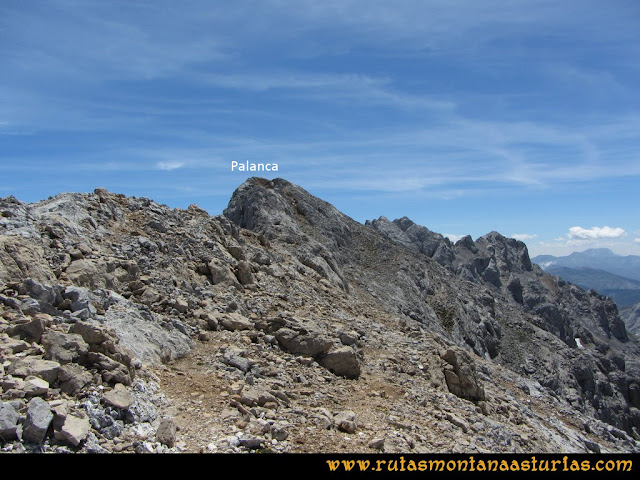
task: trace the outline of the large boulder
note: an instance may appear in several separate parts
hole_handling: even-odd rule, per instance
[[[356,351],[352,348],[348,346],[343,346],[333,349],[328,352],[321,358],[319,363],[330,371],[337,375],[349,378],[359,378],[361,371],[361,366]]]
[[[275,337],[281,346],[290,353],[313,357],[328,352],[334,342],[331,339],[317,331],[309,329],[296,330],[284,327],[275,332]]]
[[[82,336],[74,333],[64,333],[52,330],[42,335],[42,343],[45,349],[45,358],[63,364],[74,362],[77,363],[84,363],[86,360],[86,356],[89,350],[89,346],[84,340]]]
[[[7,441],[15,439],[18,437],[18,431],[19,427],[18,423],[20,416],[18,411],[12,403],[0,401],[0,439]]]
[[[10,236],[0,235],[0,282],[19,281],[28,278],[47,283],[55,281],[55,276],[44,256],[44,250],[39,244],[32,239],[28,239],[17,236]]]
[[[441,358],[447,362],[443,371],[448,389],[452,393],[459,397],[472,401],[480,401],[485,399],[485,393],[477,378],[475,365],[469,353],[457,347],[453,347],[447,349],[441,353]]]
[[[35,397],[29,401],[28,405],[26,418],[24,424],[23,435],[23,439],[30,442],[38,443],[42,443],[47,434],[50,425],[54,417],[48,402],[39,397]]]
[[[11,375],[19,377],[35,376],[43,379],[50,384],[54,382],[57,378],[60,365],[58,362],[47,360],[32,356],[27,356],[27,357],[15,359],[8,367],[7,372]]]

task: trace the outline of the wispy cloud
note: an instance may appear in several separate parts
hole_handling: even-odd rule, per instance
[[[155,167],[160,170],[171,171],[171,170],[175,170],[181,168],[185,165],[184,162],[178,161],[161,161],[157,163],[156,163]]]
[[[522,241],[530,240],[535,238],[539,235],[535,234],[528,234],[524,233],[526,234],[512,234],[511,237]]]

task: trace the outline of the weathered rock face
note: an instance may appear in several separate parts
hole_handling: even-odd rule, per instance
[[[392,222],[383,217],[362,225],[288,181],[252,178],[236,189],[223,215],[211,216],[196,206],[174,210],[144,198],[129,198],[99,189],[90,194],[64,194],[32,205],[13,198],[0,199],[0,433],[0,448],[18,452],[34,448],[57,451],[246,451],[262,447],[280,451],[330,451],[337,432],[359,440],[347,443],[359,451],[403,452],[454,451],[640,451],[634,436],[640,426],[640,376],[638,343],[626,330],[612,301],[549,276],[530,262],[525,244],[493,232],[475,241],[468,236],[454,243],[404,217]],[[200,430],[205,444],[186,445]],[[559,426],[560,418],[574,419]]]

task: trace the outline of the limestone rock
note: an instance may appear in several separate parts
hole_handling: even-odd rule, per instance
[[[130,373],[126,366],[121,363],[114,360],[103,354],[94,352],[88,352],[87,359],[88,363],[99,369],[105,382],[114,384],[121,383],[127,385],[131,384],[131,378]]]
[[[251,265],[246,261],[243,260],[238,262],[236,276],[241,285],[245,286],[254,283],[254,277],[252,272]]]
[[[26,396],[41,396],[46,394],[49,390],[49,383],[41,378],[35,377],[27,377],[22,388]]]
[[[486,399],[483,387],[479,384],[475,370],[475,366],[469,354],[463,350],[458,348],[450,348],[441,353],[441,357],[448,363],[444,370],[445,378],[449,391],[459,397],[474,401],[478,401]]]
[[[392,221],[382,217],[362,225],[287,180],[250,178],[235,191],[223,215],[211,216],[201,208],[174,209],[147,199],[114,194],[101,189],[89,194],[63,194],[29,205],[10,197],[0,201],[0,423],[9,439],[3,440],[2,451],[154,452],[207,450],[228,453],[260,448],[278,452],[338,451],[344,453],[370,448],[385,453],[456,452],[637,452],[640,424],[640,351],[635,337],[628,335],[613,302],[547,274],[530,261],[525,244],[493,232],[474,241],[469,235],[454,243],[405,217]],[[45,439],[52,430],[57,440],[37,445],[21,440],[28,410],[39,410],[26,402],[46,395],[50,408],[42,408],[44,421],[29,420],[32,438]],[[174,436],[178,423],[185,433],[179,442]],[[46,427],[48,410],[55,419]]]
[[[174,447],[176,440],[176,435],[177,427],[173,419],[166,418],[161,420],[156,433],[156,440],[170,448]]]
[[[63,364],[74,362],[77,363],[84,363],[89,350],[89,346],[80,335],[72,333],[65,333],[53,331],[49,331],[42,336],[42,343],[46,350],[45,358]]]
[[[72,446],[76,447],[85,440],[90,430],[90,423],[88,417],[68,414],[65,419],[59,430],[54,431],[55,438],[64,441]]]
[[[60,365],[58,362],[48,360],[44,360],[36,357],[25,357],[14,360],[9,366],[7,370],[9,374],[21,377],[35,376],[41,378],[50,384],[54,382],[57,378]]]
[[[253,328],[253,323],[247,318],[237,313],[227,313],[222,317],[220,322],[225,329],[230,330],[248,330]]]
[[[136,400],[126,387],[126,386],[120,383],[117,383],[112,390],[108,391],[103,395],[103,399],[105,403],[114,407],[127,410],[126,409],[130,408],[133,403]]]
[[[42,443],[46,435],[54,416],[48,403],[40,397],[35,397],[29,401],[23,432],[23,438],[28,441],[36,443]]]
[[[357,416],[355,412],[348,410],[346,411],[342,411],[335,415],[335,424],[339,430],[343,431],[347,433],[354,433],[357,429]]]
[[[6,441],[16,439],[18,435],[18,422],[20,417],[19,413],[13,405],[8,402],[4,402],[0,400],[0,439]]]
[[[326,336],[315,330],[305,329],[298,331],[288,328],[282,328],[275,332],[275,337],[282,347],[291,353],[296,354],[314,357],[328,351],[333,344],[332,340]]]
[[[15,325],[13,329],[13,335],[30,342],[40,343],[43,334],[45,330],[45,323],[41,317],[34,317],[26,322]]]
[[[88,385],[93,381],[93,375],[82,366],[74,363],[69,363],[60,366],[58,373],[58,380],[61,391],[70,395],[74,395]]]
[[[28,278],[44,282],[51,282],[55,280],[55,276],[44,257],[44,252],[43,248],[31,239],[23,238],[15,236],[10,236],[0,235],[0,281],[7,281],[9,280],[16,281]]]
[[[19,340],[5,335],[7,334],[0,334],[0,354],[7,352],[13,354],[22,352],[30,348],[30,344],[22,340]]]
[[[70,332],[81,336],[86,343],[92,345],[98,345],[107,341],[116,339],[115,333],[104,326],[95,322],[85,321],[76,321],[71,327]]]
[[[346,346],[342,346],[331,350],[324,355],[320,360],[320,364],[337,375],[349,378],[359,378],[361,371],[361,365],[356,352],[352,347]]]

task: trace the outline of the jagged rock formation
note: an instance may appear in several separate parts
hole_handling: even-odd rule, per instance
[[[391,222],[383,217],[361,225],[287,180],[251,178],[238,188],[223,215],[212,216],[195,206],[174,210],[144,198],[126,197],[99,189],[90,194],[64,194],[29,206],[12,197],[0,199],[0,440],[5,451],[24,451],[32,448],[71,451],[244,451],[260,448],[275,451],[416,452],[639,451],[637,437],[640,426],[640,355],[636,338],[628,335],[612,301],[547,275],[530,261],[525,244],[493,232],[474,241],[469,236],[455,243],[404,218]]]

